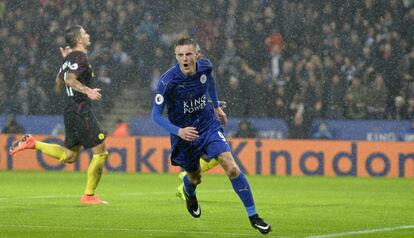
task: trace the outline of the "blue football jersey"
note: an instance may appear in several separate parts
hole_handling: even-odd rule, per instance
[[[212,74],[212,63],[207,59],[201,59],[196,62],[196,73],[190,76],[184,75],[181,71],[178,64],[172,67],[161,76],[157,86],[153,109],[153,120],[171,133],[177,135],[178,129],[190,126],[195,127],[200,134],[210,126],[215,125],[220,125],[219,120],[215,117],[213,107],[208,101],[209,97],[211,98],[215,107],[218,107],[218,101],[215,89],[215,85],[214,78]],[[161,115],[166,105],[169,122],[159,121],[157,117]]]

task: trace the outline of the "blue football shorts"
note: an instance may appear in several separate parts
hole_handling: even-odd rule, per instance
[[[183,140],[177,136],[171,137],[171,143],[172,147],[171,152],[171,163],[175,166],[179,166],[188,172],[195,172],[200,168],[200,164],[199,160],[202,155],[206,155],[208,160],[212,158],[216,157],[222,153],[231,151],[228,143],[224,135],[224,130],[220,127],[216,128],[210,129],[200,134],[198,139],[190,142]]]

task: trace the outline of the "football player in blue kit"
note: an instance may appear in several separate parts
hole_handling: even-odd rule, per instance
[[[205,154],[200,157],[200,166],[201,174],[203,175],[207,173],[210,170],[216,167],[219,163],[218,164],[218,160],[216,157],[212,158],[208,158]],[[177,187],[177,191],[176,196],[181,199],[185,201],[185,197],[183,189],[184,185],[184,183],[183,179],[186,174],[186,172],[184,171],[178,174],[181,181],[180,185]],[[197,43],[196,50],[196,60],[198,60],[205,57],[201,50],[200,46]],[[219,106],[223,109],[225,109],[227,104],[225,101],[219,101]],[[211,103],[211,101],[208,102]]]
[[[217,157],[220,164],[229,178],[235,191],[242,201],[252,226],[263,234],[271,232],[271,225],[258,216],[250,187],[244,175],[240,170],[233,157],[229,146],[223,134],[222,124],[227,125],[227,116],[219,106],[212,69],[212,63],[207,59],[197,59],[197,42],[190,38],[180,38],[175,47],[175,55],[178,63],[163,74],[159,80],[153,105],[152,120],[170,133],[171,151],[171,163],[175,166],[179,166],[187,172],[183,179],[184,183],[183,191],[185,195],[187,210],[195,218],[201,217],[201,210],[196,195],[196,186],[201,183],[200,157],[204,154],[209,158]],[[167,108],[168,119],[162,116],[166,106]],[[212,104],[207,102],[210,97]]]

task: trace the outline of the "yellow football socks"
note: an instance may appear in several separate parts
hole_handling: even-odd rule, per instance
[[[203,174],[210,170],[211,169],[218,165],[218,160],[215,158],[211,159],[210,161],[206,161],[202,159],[200,159],[200,163],[201,171]]]
[[[38,141],[36,141],[35,148],[36,150],[40,150],[43,153],[56,159],[57,159],[62,162],[66,159],[66,155],[65,148],[57,144],[51,144]]]
[[[87,174],[87,183],[85,191],[85,194],[89,195],[93,195],[98,184],[100,180],[105,162],[108,157],[108,152],[105,152],[101,154],[94,154],[89,166]]]

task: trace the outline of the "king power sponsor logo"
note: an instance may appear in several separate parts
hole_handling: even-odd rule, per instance
[[[198,97],[198,98],[183,102],[184,114],[189,114],[202,110],[206,105],[207,100],[205,95],[201,96],[203,97]]]
[[[334,142],[320,141],[292,141],[270,140],[238,139],[230,139],[229,143],[235,160],[243,172],[250,175],[291,176],[340,176],[363,177],[407,177],[414,178],[414,151],[408,148],[414,148],[414,143],[393,142],[389,143],[381,142],[368,142],[338,141]],[[105,165],[106,171],[115,171],[135,173],[175,173],[180,172],[181,168],[170,165],[170,146],[168,137],[128,137],[120,139],[108,137],[106,142],[109,153],[109,157]],[[0,136],[1,151],[0,156],[0,170],[53,170],[86,171],[93,154],[90,150],[81,151],[79,160],[72,164],[61,164],[56,160],[50,158],[35,150],[29,150],[18,153],[14,158],[7,154],[7,149],[16,138],[12,136]],[[36,139],[50,143],[63,143],[63,138],[44,136]],[[223,170],[218,166],[209,172],[223,175]]]

